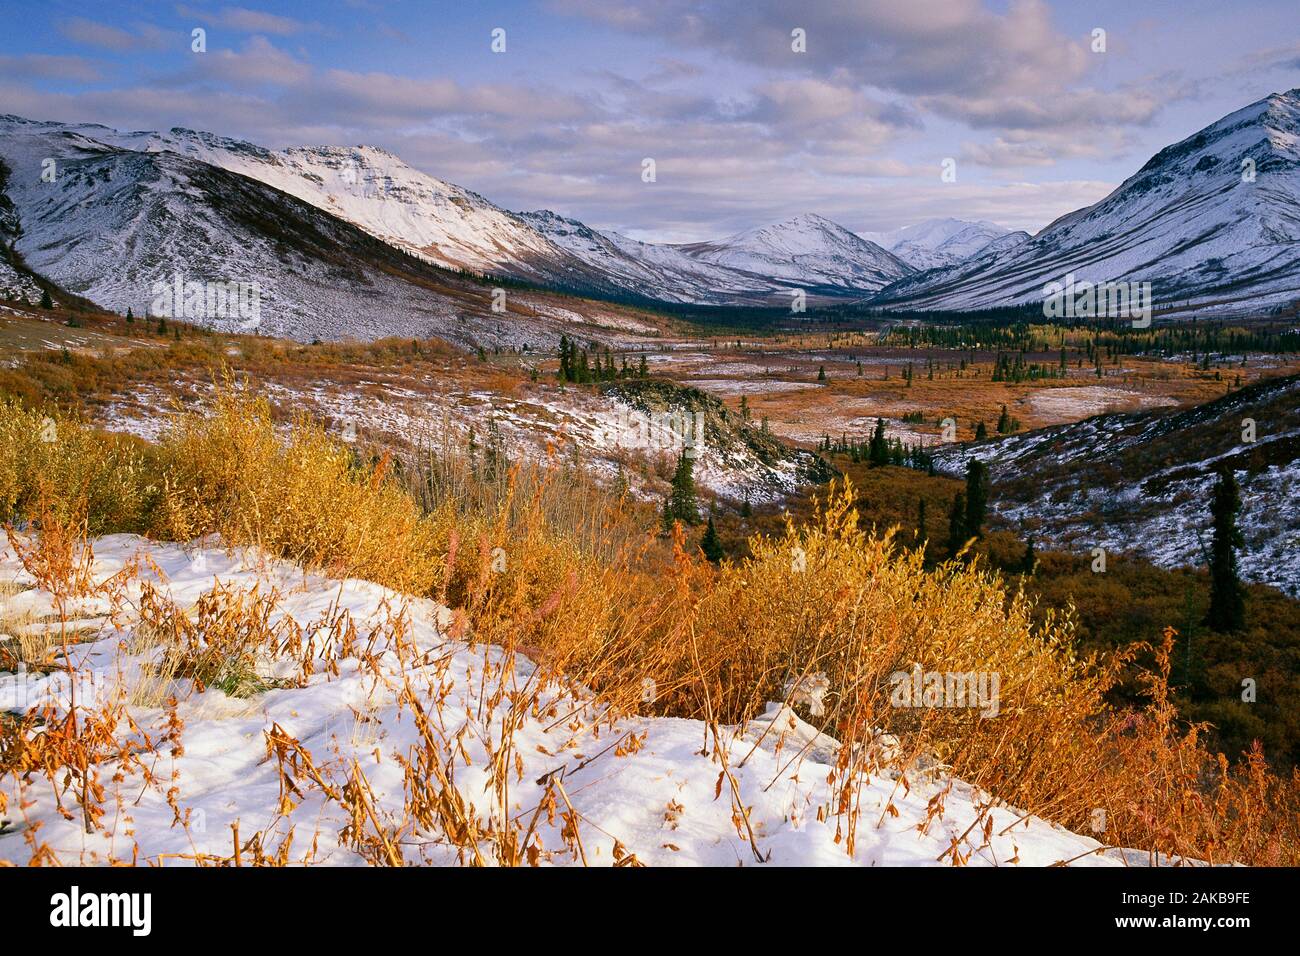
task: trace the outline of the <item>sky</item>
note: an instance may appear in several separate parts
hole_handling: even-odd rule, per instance
[[[1097,0],[517,0],[352,0],[226,4],[0,0],[0,113],[129,129],[194,128],[270,146],[367,144],[386,148],[425,173],[466,187],[511,210],[549,209],[593,226],[653,241],[703,241],[803,213],[817,213],[858,232],[886,231],[937,216],[986,221],[1034,232],[1058,216],[1100,199],[1161,148],[1270,93],[1300,87],[1300,17],[1294,0]],[[643,177],[644,160],[654,160],[654,182]],[[203,30],[204,50],[195,51],[194,30]]]

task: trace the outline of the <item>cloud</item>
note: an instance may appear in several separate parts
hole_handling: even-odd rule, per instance
[[[313,71],[310,65],[277,48],[265,37],[255,36],[248,39],[240,50],[220,49],[210,51],[200,56],[191,57],[186,71],[173,78],[171,82],[214,81],[224,82],[234,88],[243,88],[265,84],[284,87],[292,87],[308,83]]]
[[[289,17],[237,6],[224,6],[216,14],[179,4],[176,11],[182,16],[191,17],[206,25],[222,27],[237,32],[284,36],[288,36],[320,29],[318,24],[308,23]]]
[[[76,43],[110,50],[121,53],[143,50],[161,50],[171,44],[180,42],[179,35],[159,28],[150,24],[137,24],[134,30],[127,30],[79,17],[74,17],[59,22],[58,29],[66,37]]]
[[[734,60],[772,69],[807,70],[826,77],[838,72],[870,85],[912,93],[1027,94],[1079,78],[1088,68],[1086,38],[1063,36],[1052,26],[1050,8],[1041,0],[1012,0],[1003,14],[988,10],[979,0],[824,0],[793,7],[783,0],[718,0],[705,6],[691,0],[554,0],[554,9],[629,32],[660,37],[680,46],[704,48]],[[793,52],[791,32],[798,27],[806,32],[806,53]]]
[[[1171,82],[1103,91],[1086,83],[1102,58],[1089,50],[1090,35],[1068,36],[1054,26],[1050,7],[1042,0],[1011,0],[1001,12],[987,8],[980,0],[825,0],[794,7],[780,0],[719,0],[704,6],[692,0],[553,0],[555,9],[614,28],[760,69],[768,79],[760,91],[772,109],[787,109],[789,122],[780,125],[785,132],[797,127],[796,111],[825,135],[834,121],[850,124],[863,115],[891,128],[919,127],[926,113],[996,136],[1031,131],[1043,134],[1037,148],[1000,149],[1003,164],[1022,156],[1028,166],[1080,154],[1067,138],[1093,135],[1113,140],[1119,127],[1148,125],[1179,91]],[[890,115],[862,96],[865,90],[884,91],[911,104]],[[806,31],[806,53],[792,51],[791,31],[797,27]],[[830,139],[863,139],[861,128]]]
[[[102,76],[99,66],[91,60],[76,56],[29,54],[20,56],[0,55],[0,77],[19,79],[46,79],[91,82],[99,80]]]

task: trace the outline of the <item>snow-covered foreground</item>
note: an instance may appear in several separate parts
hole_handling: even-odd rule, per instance
[[[836,814],[830,783],[835,743],[774,704],[767,721],[722,730],[721,741],[735,788],[726,780],[717,746],[701,721],[630,716],[611,721],[588,692],[544,682],[531,660],[448,638],[454,616],[433,601],[410,599],[363,580],[330,580],[254,553],[153,543],[120,534],[95,541],[95,579],[102,581],[141,564],[116,601],[116,621],[105,596],[78,601],[66,611],[90,637],[70,647],[80,710],[126,696],[134,701],[112,732],[120,746],[96,768],[103,812],[97,833],[87,834],[76,785],[68,787],[63,771],[3,776],[0,789],[8,802],[0,832],[0,860],[25,863],[42,843],[63,863],[129,861],[175,864],[232,857],[236,824],[245,861],[254,854],[248,841],[290,863],[360,864],[380,845],[407,864],[473,861],[473,851],[450,843],[438,822],[409,812],[423,785],[457,803],[432,777],[444,772],[468,814],[500,828],[502,804],[526,832],[530,860],[542,864],[638,862],[653,865],[844,865],[935,865],[956,840],[971,865],[1144,864],[1147,854],[1103,849],[1093,840],[1005,808],[992,811],[992,839],[985,845],[974,822],[980,795],[959,781],[911,775],[905,788],[891,772],[878,774],[862,787],[854,855],[846,851],[847,819]],[[299,633],[302,646],[257,661],[258,675],[274,688],[241,700],[179,678],[148,700],[144,661],[158,661],[163,648],[140,623],[141,598],[151,586],[194,619],[194,603],[216,585],[278,595],[267,624],[281,636]],[[53,606],[8,548],[0,552],[0,581],[6,585],[0,624],[47,619]],[[66,709],[68,683],[57,673],[0,674],[0,706],[12,713],[53,701]],[[493,785],[492,766],[507,768],[508,791]],[[946,790],[940,814],[928,817],[928,803]],[[503,726],[514,723],[513,747],[503,748]],[[494,859],[486,840],[479,848],[486,862]],[[440,772],[420,754],[435,753]]]

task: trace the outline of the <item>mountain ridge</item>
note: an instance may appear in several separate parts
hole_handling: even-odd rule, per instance
[[[1220,300],[1243,300],[1251,309],[1300,299],[1300,88],[1263,97],[1157,152],[1135,173],[1099,202],[1063,215],[1025,242],[930,273],[906,277],[883,291],[873,302],[892,308],[957,310],[1025,304],[1042,298],[1044,286],[1070,275],[1093,282],[1152,281],[1157,307],[1213,307]]]

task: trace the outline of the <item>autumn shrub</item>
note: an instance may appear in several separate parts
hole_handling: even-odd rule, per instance
[[[250,545],[333,574],[366,578],[408,592],[427,593],[437,579],[441,564],[437,527],[391,477],[387,458],[370,468],[358,468],[348,450],[317,425],[300,418],[283,435],[276,431],[266,401],[223,389],[209,414],[180,414],[161,442],[158,452],[164,488],[150,533],[167,540],[184,540],[215,533],[228,545]]]

